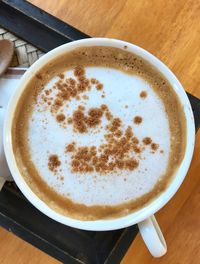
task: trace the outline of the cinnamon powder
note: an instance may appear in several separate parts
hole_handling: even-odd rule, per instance
[[[57,155],[53,154],[49,156],[48,165],[49,170],[53,171],[54,173],[57,169],[61,164],[61,163]]]

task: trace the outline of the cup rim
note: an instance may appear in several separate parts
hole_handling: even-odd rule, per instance
[[[5,119],[4,126],[3,140],[5,153],[9,168],[14,179],[18,187],[29,201],[38,209],[49,217],[63,224],[79,229],[95,231],[102,231],[113,230],[127,227],[144,220],[156,212],[168,202],[176,192],[182,183],[187,173],[191,161],[194,148],[195,138],[195,129],[193,113],[189,100],[181,84],[176,77],[167,66],[152,54],[140,47],[128,42],[120,40],[108,38],[89,38],[75,41],[62,45],[54,49],[43,56],[28,69],[21,79],[18,86],[9,102]],[[11,132],[12,122],[16,106],[19,99],[28,82],[35,73],[49,61],[57,57],[62,54],[81,46],[111,46],[123,49],[126,45],[128,51],[132,52],[142,57],[155,67],[164,75],[174,89],[182,104],[186,119],[186,125],[187,129],[186,134],[186,147],[184,157],[174,177],[171,181],[167,189],[151,202],[143,207],[127,215],[118,218],[89,221],[84,221],[71,218],[57,213],[41,200],[31,189],[26,183],[17,166],[12,147],[12,141]]]

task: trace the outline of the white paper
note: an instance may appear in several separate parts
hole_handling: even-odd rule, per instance
[[[5,78],[4,76],[0,78],[0,191],[2,187],[6,180],[12,181],[13,180],[11,176],[11,174],[7,165],[7,163],[5,157],[3,146],[3,127],[4,119],[8,102],[13,92],[17,86],[19,81],[19,79],[16,79],[12,77],[11,79]]]

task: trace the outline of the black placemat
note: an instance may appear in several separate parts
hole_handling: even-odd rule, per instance
[[[138,231],[137,224],[128,228],[115,231],[101,232],[91,232],[83,231],[68,227],[58,223],[52,220],[33,207],[25,198],[18,189],[14,183],[6,183],[0,193],[0,224],[5,228],[44,251],[52,256],[65,263],[102,264],[104,263],[109,264],[111,263],[116,264],[120,262]],[[64,43],[78,39],[90,37],[85,34],[28,3],[24,1],[12,0],[2,0],[0,3],[0,25],[42,50],[46,52]],[[200,124],[200,100],[193,96],[188,94],[190,100],[194,111],[196,130]]]

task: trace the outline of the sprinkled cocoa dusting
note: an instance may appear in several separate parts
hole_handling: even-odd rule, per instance
[[[90,109],[89,109],[88,113],[88,117],[86,118],[86,122],[89,127],[94,127],[99,124],[100,124],[102,115],[103,115],[103,113],[102,109],[98,108],[92,108]]]
[[[54,104],[54,105],[59,107],[63,105],[63,101],[60,99],[55,99]]]
[[[108,121],[111,121],[113,119],[113,115],[111,113],[108,108],[106,109],[105,110],[105,115]],[[102,106],[103,106],[103,105],[102,104]]]
[[[139,140],[135,137],[132,137],[132,143],[137,145],[138,143],[139,145]]]
[[[51,112],[54,116],[58,111],[66,102],[71,100],[73,99],[80,100],[80,94],[84,92],[89,91],[91,88],[91,84],[95,84],[96,89],[100,91],[101,90],[103,89],[103,85],[99,80],[92,78],[93,79],[88,79],[85,74],[85,70],[84,67],[80,66],[76,66],[73,71],[75,78],[68,78],[64,79],[64,74],[62,74],[62,73],[58,75],[59,79],[52,87],[51,92],[49,91],[44,91],[44,93],[42,97],[44,101],[44,102],[48,102],[46,103],[51,106]],[[52,90],[57,91],[55,98],[50,97],[50,93],[52,92]],[[87,95],[83,95],[84,100],[85,99],[89,99]]]
[[[125,132],[125,134],[126,138],[131,139],[129,138],[133,138],[133,132],[131,127],[129,126],[128,126]]]
[[[67,145],[65,151],[66,152],[73,152],[75,149],[75,142],[72,143]]]
[[[107,127],[107,134],[104,135],[106,142],[107,143],[101,144],[97,149],[96,146],[86,147],[88,146],[80,147],[76,147],[75,143],[69,144],[66,148],[66,152],[72,152],[71,161],[71,168],[72,172],[86,173],[94,171],[105,174],[105,173],[114,172],[119,169],[122,170],[128,170],[132,171],[138,167],[141,153],[145,150],[145,146],[141,147],[141,143],[138,138],[135,137],[131,126],[127,127],[123,133],[121,129],[122,121],[117,117],[112,119]],[[80,106],[78,111],[82,112],[81,113],[81,122],[73,119],[73,123],[78,130],[82,133],[84,127],[84,133],[92,123],[88,122],[88,116],[85,115],[82,108]],[[98,123],[100,117],[102,117],[104,111],[109,111],[108,106],[102,104],[101,108],[93,109],[89,110],[90,115],[97,117]],[[151,139],[147,137],[142,140],[147,145],[151,143]],[[99,112],[100,109],[103,112]],[[93,123],[96,125],[96,121]],[[94,114],[90,114],[94,112]]]
[[[58,156],[54,154],[53,154],[49,156],[48,165],[49,170],[54,171],[52,172],[56,172],[58,167],[62,164],[61,163],[59,160]]]
[[[97,84],[98,83],[97,79],[93,78],[91,78],[91,84]]]
[[[65,152],[72,152],[73,154],[71,157],[71,168],[72,172],[86,173],[94,171],[105,174],[105,173],[114,172],[118,169],[125,170],[133,170],[138,167],[141,153],[145,150],[145,147],[141,145],[142,142],[146,145],[151,144],[152,140],[148,137],[145,138],[140,142],[138,138],[134,136],[134,134],[131,126],[128,126],[123,133],[122,128],[122,121],[120,118],[111,116],[111,118],[107,119],[109,122],[107,126],[107,132],[104,136],[106,143],[102,144],[96,149],[96,146],[86,147],[88,146],[80,147],[76,147],[74,142],[67,145]],[[88,129],[96,126],[101,124],[101,119],[104,113],[105,115],[111,113],[107,105],[103,104],[100,108],[90,108],[86,114],[84,106],[79,105],[77,110],[73,114],[72,122],[74,127],[76,131],[80,133],[84,133],[88,132]],[[156,151],[155,147],[156,143],[152,143],[151,148],[153,144],[154,151]],[[141,117],[135,117],[139,119]]]
[[[133,148],[134,152],[139,154],[140,152],[141,154],[141,149],[139,147],[135,146],[133,146]]]
[[[67,120],[68,124],[72,124],[73,121],[71,117],[70,116]]]
[[[122,136],[122,131],[121,130],[117,130],[114,134],[114,136],[119,138],[120,137]]]
[[[97,90],[102,90],[103,89],[103,85],[100,83],[96,85]]]
[[[103,104],[102,103],[101,108],[103,111],[109,111],[107,105]]]
[[[150,137],[146,137],[141,141],[146,145],[147,145],[151,144],[152,140]]]
[[[61,122],[65,120],[65,115],[63,114],[59,114],[56,116],[56,120],[59,122]]]
[[[113,132],[117,131],[120,126],[121,126],[121,122],[120,118],[114,118],[112,122],[110,127],[109,128],[110,131]]]
[[[80,147],[74,150],[74,152],[71,164],[72,172],[86,173],[89,172],[95,171],[101,173],[107,173],[116,171],[116,169],[133,170],[137,168],[139,163],[135,158],[127,158],[125,154],[129,151],[124,149],[121,145],[121,142],[119,142],[115,145],[109,143],[102,146],[100,147],[103,147],[103,151],[99,155],[99,150],[97,150],[95,146],[89,147]]]
[[[103,112],[102,108],[90,108],[87,113],[87,114],[83,111],[86,109],[82,106],[79,106],[77,110],[73,112],[73,116],[70,120],[71,123],[73,123],[75,130],[79,132],[80,133],[85,133],[89,130],[87,129],[90,128],[95,127],[101,123],[101,119],[103,115],[104,110]],[[69,119],[68,120],[69,122]]]
[[[86,125],[84,112],[80,109],[77,109],[79,110],[74,111],[72,121],[76,130],[81,133],[83,133],[87,132],[87,125]]]
[[[147,92],[145,91],[143,91],[140,93],[140,97],[143,99],[145,99],[147,96]]]
[[[138,125],[142,123],[142,117],[138,116],[135,116],[133,122],[134,120],[134,123]]]
[[[155,151],[159,148],[159,145],[155,143],[152,143],[151,145],[151,149]]]

